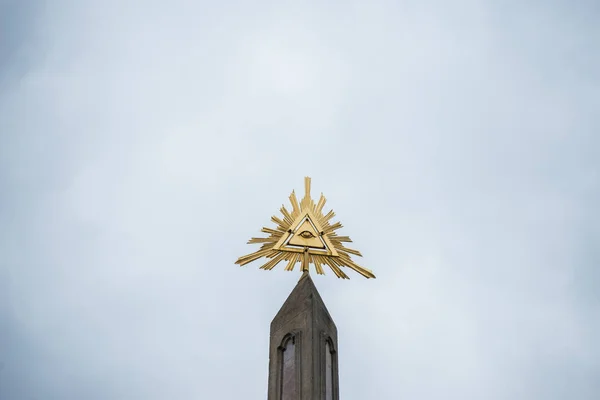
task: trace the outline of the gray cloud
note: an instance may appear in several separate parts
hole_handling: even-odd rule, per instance
[[[34,32],[30,28],[37,23],[37,7],[41,6],[40,2],[36,0],[2,0],[0,3],[0,91],[4,91],[7,86],[11,84],[16,84],[22,76],[26,74],[31,65],[40,59],[40,55],[36,48]]]
[[[384,2],[332,4],[276,4],[80,1],[3,14],[15,39],[0,66],[6,84],[0,95],[0,358],[0,399],[213,399],[262,398],[266,397],[268,325],[299,276],[278,270],[267,274],[253,266],[238,269],[232,261],[251,250],[245,243],[275,213],[293,188],[300,192],[304,175],[313,176],[314,194],[323,191],[378,280],[341,282],[329,276],[314,279],[340,330],[341,395],[343,399],[451,398],[594,399],[598,397],[600,314],[598,255],[598,155],[599,57],[594,51],[600,38],[593,6],[524,4]],[[35,49],[26,68],[18,63],[23,49]]]

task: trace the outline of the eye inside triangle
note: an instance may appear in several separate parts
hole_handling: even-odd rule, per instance
[[[317,229],[308,216],[306,216],[294,230],[293,230],[285,244],[287,246],[297,247],[302,248],[306,247],[314,249],[327,250],[327,247]]]
[[[269,237],[256,237],[250,239],[249,244],[263,244],[259,250],[238,258],[235,264],[244,265],[264,257],[269,260],[259,268],[270,271],[283,261],[287,262],[285,270],[292,271],[295,264],[300,263],[303,273],[309,271],[309,265],[313,264],[318,274],[324,274],[323,265],[329,266],[338,278],[348,279],[347,275],[342,271],[342,267],[350,268],[367,278],[376,278],[373,273],[357,264],[351,259],[350,255],[362,256],[357,250],[345,247],[344,243],[351,242],[349,236],[340,236],[335,232],[343,226],[340,222],[330,222],[335,215],[332,209],[324,215],[323,210],[326,200],[322,194],[316,204],[310,196],[310,177],[305,177],[305,197],[299,202],[294,190],[289,197],[292,209],[288,210],[284,205],[280,208],[281,216],[272,216],[271,220],[278,225],[276,229],[263,227],[261,231],[270,235]]]

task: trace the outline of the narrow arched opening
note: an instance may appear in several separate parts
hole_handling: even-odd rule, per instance
[[[297,400],[297,370],[296,353],[297,341],[295,335],[290,334],[284,338],[280,347],[279,348],[280,372],[279,400]]]

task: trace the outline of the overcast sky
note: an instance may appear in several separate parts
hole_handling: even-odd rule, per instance
[[[354,245],[365,256],[359,262],[376,273],[377,280],[366,280],[349,270],[350,281],[337,280],[333,274],[313,278],[338,327],[341,400],[453,399],[596,400],[600,397],[600,281],[600,8],[597,1],[391,1],[301,2],[277,1],[0,0],[0,400],[119,400],[266,399],[269,325],[301,273],[234,266],[235,259],[256,249],[245,242],[267,225],[293,189],[302,194],[304,175],[313,177],[313,195],[324,193]]]

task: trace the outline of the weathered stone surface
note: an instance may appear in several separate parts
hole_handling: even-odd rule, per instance
[[[305,272],[271,323],[268,394],[268,400],[339,400],[338,360],[337,355],[337,329],[310,276]],[[293,357],[289,350],[294,352]]]

